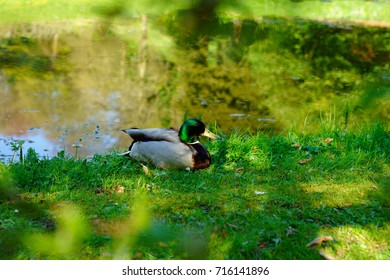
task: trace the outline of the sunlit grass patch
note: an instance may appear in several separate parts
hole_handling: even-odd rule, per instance
[[[369,181],[363,182],[346,183],[320,184],[311,184],[306,186],[302,186],[302,190],[306,193],[306,197],[309,198],[309,203],[314,207],[321,207],[325,204],[329,207],[339,207],[350,206],[354,204],[364,203],[368,203],[370,200],[369,193],[374,191],[373,189],[375,186]]]
[[[347,259],[351,260],[370,259],[374,260],[378,259],[387,260],[390,258],[389,239],[390,241],[390,227],[388,223],[379,227],[374,224],[370,224],[364,228],[360,226],[349,226],[347,225],[339,227],[322,230],[331,235],[336,239],[323,249],[323,251],[337,259]]]

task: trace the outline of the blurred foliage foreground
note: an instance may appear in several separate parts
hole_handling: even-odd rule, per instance
[[[291,132],[285,136],[246,133],[227,136],[223,140],[206,143],[213,157],[213,165],[205,170],[193,172],[144,168],[128,158],[112,154],[97,155],[91,160],[68,158],[62,152],[52,159],[39,159],[32,148],[26,152],[21,162],[0,165],[0,259],[324,259],[389,259],[390,223],[389,219],[390,199],[389,165],[390,138],[383,126],[372,124],[357,132],[346,132],[340,129],[324,130],[319,134],[299,135]]]

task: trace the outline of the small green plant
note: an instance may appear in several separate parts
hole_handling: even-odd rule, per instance
[[[13,152],[11,159],[11,164],[14,160],[14,158],[17,152],[19,152],[19,162],[22,163],[23,163],[23,144],[26,142],[23,140],[18,140],[18,141],[10,143],[11,147],[11,149]]]
[[[75,158],[78,159],[78,152],[80,148],[82,148],[83,145],[81,143],[77,144],[74,144],[71,146],[75,148]]]

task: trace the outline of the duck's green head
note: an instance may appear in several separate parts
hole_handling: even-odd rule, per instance
[[[189,119],[184,122],[181,127],[179,131],[179,138],[184,142],[189,143],[197,142],[200,136],[204,136],[212,139],[216,139],[220,138],[219,136],[211,132],[205,127],[204,123],[197,119],[192,118],[194,119]]]

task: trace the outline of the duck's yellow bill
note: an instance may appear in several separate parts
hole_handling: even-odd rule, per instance
[[[203,136],[213,139],[220,139],[220,136],[217,135],[213,133],[206,128],[204,132],[200,135]]]

